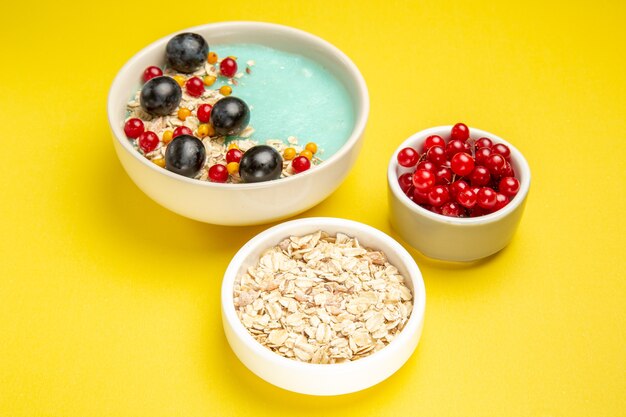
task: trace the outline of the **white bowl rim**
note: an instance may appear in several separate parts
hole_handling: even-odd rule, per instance
[[[224,275],[221,294],[222,312],[236,334],[247,346],[252,348],[255,354],[264,360],[295,372],[313,372],[317,375],[324,376],[330,376],[345,372],[350,372],[368,365],[386,361],[387,357],[395,355],[396,351],[410,341],[411,334],[418,331],[424,318],[426,298],[424,283],[422,275],[415,261],[402,245],[385,233],[371,226],[355,221],[341,218],[323,217],[311,217],[288,221],[272,227],[260,233],[244,244],[231,260]],[[263,346],[253,338],[237,316],[233,301],[234,282],[241,264],[249,254],[272,235],[286,237],[290,236],[289,232],[293,227],[310,226],[318,230],[323,230],[325,226],[331,226],[339,228],[346,225],[358,229],[359,233],[367,234],[376,240],[385,242],[401,259],[408,272],[406,279],[411,281],[413,285],[413,307],[410,317],[402,331],[386,346],[379,351],[358,360],[336,364],[313,364],[298,361],[284,357]]]
[[[279,180],[281,184],[304,178],[337,163],[342,163],[341,159],[346,156],[350,149],[357,144],[365,129],[370,107],[368,90],[364,79],[357,67],[345,53],[327,41],[317,36],[302,30],[287,26],[273,23],[250,21],[226,21],[195,26],[174,32],[153,42],[139,51],[129,60],[123,66],[118,72],[111,85],[108,96],[107,103],[108,120],[115,137],[126,151],[130,153],[145,166],[174,180],[203,187],[214,188],[224,188],[237,190],[260,189],[274,186]],[[179,33],[202,30],[210,26],[214,28],[235,29],[239,28],[281,31],[290,36],[303,38],[328,52],[344,63],[348,70],[350,77],[357,83],[357,99],[359,103],[355,103],[355,120],[353,130],[348,138],[338,151],[318,166],[297,175],[266,182],[233,184],[217,183],[190,178],[174,173],[157,166],[141,155],[133,148],[123,132],[123,128],[113,121],[115,106],[111,99],[113,90],[124,78],[128,77],[128,68],[145,55],[150,53],[155,49],[164,47],[166,42],[173,36]]]
[[[399,165],[397,161],[397,156],[400,150],[408,146],[417,137],[427,136],[435,134],[441,135],[450,132],[452,125],[432,127],[415,133],[405,140],[394,152],[389,162],[387,175],[388,177],[388,184],[395,197],[405,206],[418,215],[446,224],[453,224],[461,226],[473,226],[496,222],[505,217],[515,210],[525,199],[528,193],[530,185],[531,177],[530,169],[528,163],[521,152],[511,143],[492,133],[481,129],[470,127],[470,131],[473,136],[488,137],[492,138],[495,143],[502,143],[508,146],[511,152],[511,159],[515,161],[518,165],[525,181],[520,181],[520,189],[511,201],[503,208],[495,212],[482,216],[471,218],[460,218],[450,217],[438,214],[425,209],[411,200],[401,189],[398,182],[396,172]]]

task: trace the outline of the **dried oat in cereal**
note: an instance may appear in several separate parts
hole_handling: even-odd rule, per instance
[[[413,295],[397,268],[389,263],[384,253],[361,246],[357,239],[341,233],[332,236],[322,231],[304,236],[292,236],[264,252],[257,263],[236,279],[234,293],[234,303],[238,317],[253,337],[261,344],[279,355],[306,363],[329,364],[358,360],[382,349],[402,331],[411,314]]]

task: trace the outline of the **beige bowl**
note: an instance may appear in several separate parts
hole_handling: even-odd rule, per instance
[[[304,218],[279,224],[259,234],[244,245],[233,258],[224,275],[221,295],[223,328],[231,348],[244,365],[261,378],[279,387],[295,392],[313,395],[337,395],[358,391],[379,383],[397,371],[409,358],[417,346],[423,325],[426,298],[422,275],[413,258],[399,243],[384,233],[368,225],[340,218]],[[263,346],[254,339],[239,319],[234,306],[233,293],[236,278],[256,263],[263,252],[290,236],[300,236],[322,230],[332,234],[339,232],[358,238],[359,242],[364,246],[381,250],[406,279],[406,283],[413,293],[413,310],[404,328],[386,347],[367,357],[351,362],[335,364],[314,364],[301,362],[283,357]]]
[[[490,138],[496,143],[503,143],[511,149],[511,163],[520,182],[520,190],[507,206],[491,214],[474,218],[454,218],[436,214],[417,205],[402,192],[397,177],[407,170],[397,163],[397,153],[406,146],[420,150],[426,138],[431,135],[439,135],[445,138],[449,137],[452,126],[442,126],[424,130],[411,136],[399,146],[392,156],[388,168],[388,191],[389,215],[392,226],[404,240],[428,257],[448,261],[473,261],[489,256],[503,249],[511,240],[522,216],[530,186],[530,169],[525,158],[512,144],[493,134],[479,129],[470,128],[472,138],[477,139],[484,136]]]

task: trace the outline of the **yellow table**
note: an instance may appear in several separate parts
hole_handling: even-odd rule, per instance
[[[214,2],[108,1],[93,6],[63,1],[7,2],[3,6],[0,114],[2,118],[0,232],[0,416],[10,416],[570,416],[626,416],[625,200],[626,116],[626,2],[517,2],[362,2],[218,1]],[[359,66],[369,86],[372,108],[365,146],[354,170],[336,194],[302,216],[339,216],[365,222],[392,234],[387,219],[385,175],[389,154],[409,134],[427,127],[461,121],[496,133],[519,147],[530,162],[534,178],[525,215],[513,242],[499,254],[483,262],[465,266],[435,263],[412,251],[424,275],[427,292],[426,326],[418,350],[399,372],[373,389],[343,397],[317,398],[293,394],[268,385],[249,372],[228,348],[221,326],[218,297],[222,273],[238,247],[267,226],[239,228],[216,227],[188,220],[165,210],[142,194],[129,179],[115,157],[106,118],[105,100],[110,82],[122,64],[144,45],[181,28],[221,20],[259,20],[286,24],[318,34],[346,52]]]

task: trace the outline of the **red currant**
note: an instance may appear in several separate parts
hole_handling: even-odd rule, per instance
[[[432,187],[428,193],[428,199],[430,204],[435,207],[439,207],[450,200],[450,195],[449,190],[447,186],[439,185],[435,185],[437,186]]]
[[[518,192],[520,188],[520,183],[516,178],[512,177],[503,177],[500,181],[498,186],[499,192],[505,195],[510,197],[515,196]]]
[[[458,201],[457,197],[459,193],[470,188],[468,183],[465,181],[461,180],[457,180],[451,184],[449,188],[451,194],[454,199]]]
[[[501,155],[507,160],[511,159],[510,158],[510,151],[509,147],[503,144],[500,143],[495,145],[491,148],[493,152]]]
[[[198,107],[197,112],[197,116],[198,120],[202,123],[209,123],[212,109],[212,106],[209,104],[202,104]]]
[[[469,129],[465,124],[461,123],[457,123],[452,127],[451,134],[451,140],[457,140],[466,141],[469,137]]]
[[[162,71],[159,67],[155,66],[150,66],[145,69],[145,70],[142,77],[144,82],[144,83],[148,81],[153,78],[158,77],[163,75]]]
[[[293,171],[296,173],[299,173],[308,170],[311,166],[310,160],[304,156],[299,156],[295,158],[294,158],[291,163]]]
[[[436,184],[447,185],[451,183],[452,179],[452,172],[450,168],[444,166],[440,166],[435,173],[436,180]]]
[[[514,171],[510,163],[507,161],[501,175],[503,177],[515,177]]]
[[[416,165],[419,159],[419,155],[417,151],[410,147],[408,147],[403,149],[399,152],[397,156],[397,160],[400,165],[404,167],[412,167]]]
[[[225,165],[219,164],[215,164],[209,168],[208,175],[210,181],[218,183],[224,183],[227,181],[229,173]]]
[[[434,186],[435,182],[435,174],[431,171],[423,169],[417,169],[413,176],[413,184],[415,187],[415,189],[422,193],[427,191]]]
[[[225,157],[227,163],[235,162],[239,163],[243,155],[243,152],[238,149],[234,148],[229,150],[228,150]]]
[[[472,190],[468,188],[458,193],[456,197],[456,201],[463,206],[467,208],[473,208],[477,201],[477,195]]]
[[[498,154],[492,153],[488,158],[485,165],[488,169],[493,177],[500,177],[505,169],[506,160],[502,155]]]
[[[428,204],[429,202],[428,196],[428,192],[421,192],[416,188],[414,188],[413,193],[413,201],[417,203],[418,204]]]
[[[484,166],[492,152],[490,148],[482,147],[484,148],[478,148],[475,152],[475,159],[477,164],[482,165]]]
[[[423,152],[425,152],[434,146],[440,146],[444,147],[445,145],[445,141],[441,136],[437,135],[432,135],[427,137],[424,143],[423,148]]]
[[[398,179],[399,184],[402,191],[407,195],[413,185],[412,178],[412,173],[406,173],[401,175]]]
[[[229,57],[223,59],[220,64],[220,72],[224,77],[231,78],[236,74],[238,66],[235,60]]]
[[[181,135],[192,135],[193,133],[191,129],[185,126],[180,126],[176,128],[175,128],[173,132],[172,138],[174,138]]]
[[[436,169],[435,164],[430,161],[426,160],[424,160],[418,164],[416,170],[423,169],[430,171],[434,173],[435,173]]]
[[[144,153],[148,153],[152,151],[156,148],[159,143],[159,138],[154,132],[150,131],[145,131],[139,136],[138,140],[138,144],[141,149]]]
[[[465,176],[472,172],[474,168],[474,161],[472,157],[468,154],[463,152],[464,153],[458,153],[454,155],[451,161],[451,168],[454,173],[460,176]]]
[[[185,84],[186,90],[188,94],[194,97],[200,97],[205,90],[204,84],[202,80],[198,77],[193,77],[187,80]]]
[[[422,206],[426,209],[437,214],[443,214],[442,209],[440,206]]]
[[[483,186],[488,184],[491,178],[489,171],[486,167],[478,165],[479,166],[475,166],[474,170],[470,173],[469,178],[472,185],[479,186]]]
[[[476,145],[475,143],[477,149],[482,148],[491,148],[493,144],[493,143],[490,138],[482,137],[476,141]]]
[[[464,152],[469,153],[470,151],[470,147],[468,143],[460,140],[452,140],[447,144],[446,149],[446,153],[448,158],[451,158],[456,154],[460,152]]]
[[[465,211],[459,204],[452,202],[447,202],[441,206],[441,214],[451,217],[461,217],[463,216]]]
[[[135,139],[139,137],[144,131],[144,125],[143,121],[137,118],[131,118],[125,123],[124,128],[125,133],[128,138]]]
[[[478,191],[477,198],[477,202],[478,206],[484,209],[489,210],[494,210],[496,203],[496,192],[492,189],[488,187],[483,187]]]
[[[430,148],[427,152],[427,159],[432,162],[435,166],[439,166],[446,162],[446,153],[444,147],[436,145]]]
[[[480,217],[490,213],[486,210],[478,206],[475,206],[470,212],[470,217],[474,218],[475,217]]]
[[[496,196],[496,204],[494,208],[494,211],[500,210],[502,208],[506,206],[509,202],[509,197],[501,193],[497,193]]]

